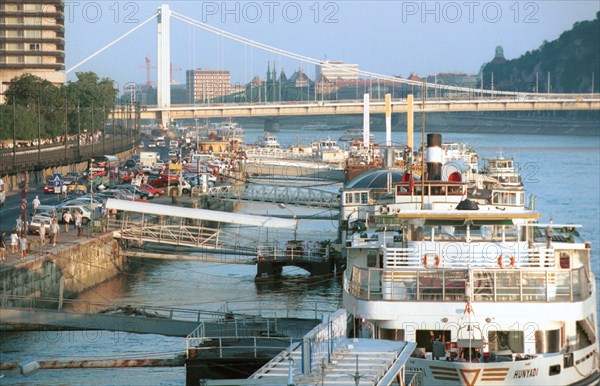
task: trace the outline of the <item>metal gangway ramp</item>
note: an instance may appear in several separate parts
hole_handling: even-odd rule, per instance
[[[219,227],[213,228],[204,224],[208,223],[237,225],[241,226],[295,229],[297,225],[297,220],[243,214],[148,203],[144,202],[133,202],[125,200],[108,199],[105,205],[107,211],[113,214],[116,210],[117,215],[109,215],[108,228],[112,230],[115,238],[136,243],[140,245],[147,243],[154,243],[196,248],[208,251],[255,256],[257,251],[256,241],[249,241],[231,234]]]
[[[227,200],[236,200],[285,204],[292,205],[305,206],[315,208],[321,208],[338,209],[340,205],[340,198],[338,193],[312,188],[293,186],[267,185],[260,184],[237,184],[239,185],[211,187],[208,191],[208,197],[213,198]]]
[[[271,334],[277,331],[277,318],[267,318],[262,316],[229,312],[144,305],[133,305],[119,306],[108,303],[97,303],[75,300],[65,300],[4,295],[0,299],[0,323],[7,325],[47,327],[81,330],[102,330],[181,337],[186,337],[201,325],[206,333],[211,335],[232,337],[255,334]]]

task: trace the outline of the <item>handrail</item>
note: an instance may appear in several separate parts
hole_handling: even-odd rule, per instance
[[[573,302],[585,300],[591,296],[591,284],[585,267],[574,269],[535,269],[531,268],[517,269],[447,269],[443,268],[421,269],[399,269],[360,268],[355,266],[344,275],[344,290],[359,299],[383,301],[458,301],[463,302],[467,300],[486,302]]]

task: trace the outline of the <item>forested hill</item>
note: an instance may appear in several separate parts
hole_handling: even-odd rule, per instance
[[[594,78],[594,92],[600,92],[600,12],[597,12],[595,20],[578,22],[574,24],[572,29],[562,33],[558,39],[550,42],[544,41],[540,48],[532,51],[528,51],[521,57],[501,63],[489,62],[484,69],[484,81],[486,88],[490,87],[493,72],[494,89],[522,91],[535,91],[537,72],[538,78],[538,91],[544,93],[548,91],[548,72],[550,76],[550,92],[557,93],[589,93],[592,89],[592,78]]]

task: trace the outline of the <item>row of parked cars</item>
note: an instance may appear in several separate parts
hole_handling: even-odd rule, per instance
[[[108,198],[112,198],[139,201],[144,201],[159,197],[164,194],[163,190],[155,188],[147,184],[143,184],[138,187],[129,184],[125,184],[105,189],[104,191],[94,193],[93,198],[91,194],[87,194],[79,196],[70,197],[58,205],[41,205],[36,208],[35,213],[30,214],[31,220],[28,225],[30,234],[39,234],[39,229],[43,226],[48,231],[53,219],[56,218],[59,223],[64,223],[64,214],[68,211],[71,215],[71,222],[74,222],[75,214],[78,210],[82,215],[82,222],[84,225],[90,222],[94,218],[98,218],[102,216],[103,205]]]

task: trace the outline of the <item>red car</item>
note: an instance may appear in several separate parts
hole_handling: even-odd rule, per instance
[[[177,185],[179,184],[179,180],[178,176],[174,175],[170,175],[168,176],[165,174],[162,174],[158,175],[149,175],[148,184],[149,185],[156,188],[163,187],[165,187],[169,185]]]
[[[164,190],[157,188],[154,187],[148,184],[141,184],[139,187],[140,190],[146,191],[154,195],[154,198],[157,198],[164,194]]]
[[[44,185],[43,192],[45,194],[50,194],[55,193],[55,190],[54,183],[52,183]],[[59,191],[60,193],[60,188]]]

